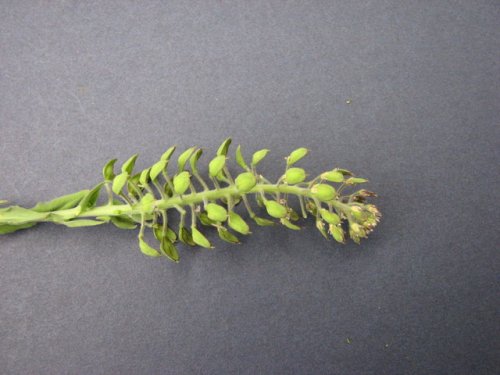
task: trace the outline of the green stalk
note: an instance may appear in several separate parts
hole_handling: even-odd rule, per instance
[[[204,201],[213,201],[221,199],[228,196],[235,198],[241,197],[242,195],[267,193],[271,194],[282,193],[299,196],[312,198],[313,196],[309,189],[287,185],[265,184],[257,184],[247,193],[241,194],[235,186],[232,186],[193,193],[185,195],[171,197],[155,200],[152,204],[152,206],[162,210],[166,210],[186,206],[195,205]],[[94,207],[82,213],[78,213],[75,209],[69,209],[50,211],[46,217],[41,217],[37,220],[29,221],[30,223],[45,222],[56,222],[72,220],[80,218],[95,218],[105,216],[139,215],[145,213],[153,213],[153,209],[146,212],[140,207],[140,204],[128,205],[130,204],[113,205],[105,204],[105,205]],[[0,214],[0,225],[8,223],[15,218],[16,212],[9,216],[9,211],[2,211]],[[344,211],[350,207],[339,201],[331,201],[330,203],[335,207]]]
[[[288,168],[307,155],[308,149],[298,148],[286,158],[288,172],[285,184],[283,176],[274,184],[258,173],[256,167],[269,151],[265,149],[254,152],[249,168],[239,146],[236,152],[236,163],[245,171],[233,179],[226,164],[228,147],[232,141],[227,138],[219,148],[217,155],[209,164],[209,174],[214,186],[211,190],[198,173],[196,163],[201,153],[197,153],[190,161],[192,175],[185,169],[186,163],[192,152],[192,147],[178,157],[178,172],[172,179],[167,172],[168,162],[175,148],[169,148],[157,163],[137,174],[132,175],[137,155],[132,156],[121,167],[121,172],[116,176],[113,169],[116,159],[109,161],[103,169],[104,180],[93,188],[62,196],[47,202],[42,202],[30,209],[18,206],[0,207],[0,235],[31,227],[42,222],[51,222],[72,227],[80,227],[98,225],[110,222],[122,229],[134,229],[140,223],[139,246],[144,255],[156,257],[162,254],[174,261],[178,260],[177,250],[172,246],[176,236],[170,236],[170,241],[160,241],[161,251],[157,251],[144,240],[146,226],[158,231],[158,224],[162,225],[163,236],[170,230],[167,225],[169,210],[177,210],[181,215],[178,223],[179,239],[187,245],[206,244],[206,240],[197,228],[198,222],[205,226],[217,228],[221,238],[228,242],[239,243],[238,239],[226,229],[225,224],[237,233],[245,235],[251,233],[248,225],[242,217],[234,211],[235,203],[242,201],[250,217],[257,224],[263,226],[279,223],[291,229],[297,230],[301,228],[291,222],[299,220],[298,214],[290,207],[289,197],[294,196],[298,198],[302,216],[307,217],[306,211],[311,212],[316,219],[316,225],[326,239],[331,234],[336,241],[344,243],[344,228],[341,220],[347,220],[350,238],[357,242],[373,230],[380,218],[380,213],[374,205],[365,204],[366,199],[376,195],[364,188],[349,195],[339,195],[344,188],[368,182],[364,179],[353,177],[351,172],[341,169],[327,171],[310,181],[304,182],[305,171],[300,168]],[[265,209],[271,220],[257,216],[249,202],[248,195],[253,195],[264,201]],[[191,213],[191,232],[184,227],[187,208]],[[166,194],[159,180],[161,175],[174,195]],[[106,204],[98,205],[101,188],[107,193]],[[200,182],[204,191],[197,192],[191,180],[193,176]],[[127,196],[127,186],[136,191],[134,195]],[[302,175],[294,179],[292,173],[302,170]],[[340,183],[336,190],[329,182]],[[113,198],[120,198],[122,203]],[[0,200],[0,205],[7,203]]]

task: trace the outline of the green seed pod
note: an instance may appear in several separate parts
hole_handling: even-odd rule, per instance
[[[80,202],[79,201],[78,207],[80,207],[82,212],[86,211],[86,210],[95,206],[99,197],[101,189],[104,183],[102,182],[97,185],[84,196]]]
[[[181,242],[190,246],[194,246],[196,245],[193,240],[192,238],[192,234],[191,233],[186,227],[183,226],[179,228],[179,232],[178,237]]]
[[[115,226],[121,229],[134,229],[138,226],[137,225],[134,221],[123,216],[111,216],[110,220]]]
[[[243,220],[241,216],[234,212],[232,210],[229,214],[228,223],[230,227],[231,228],[237,232],[246,235],[250,233],[248,224]]]
[[[162,226],[158,224],[156,224],[152,226],[154,237],[160,242],[164,235],[162,228]]]
[[[212,177],[216,177],[222,170],[225,165],[226,160],[226,156],[224,155],[219,155],[210,161],[209,166],[209,175]]]
[[[336,225],[341,223],[340,217],[337,214],[330,212],[326,209],[323,209],[323,207],[320,211],[321,216],[327,223]]]
[[[135,165],[136,160],[138,156],[138,154],[136,154],[132,156],[122,165],[121,170],[123,172],[127,172],[125,173],[131,174],[133,169]]]
[[[199,219],[202,224],[206,226],[210,226],[216,224],[216,221],[211,220],[208,216],[206,212],[201,212],[199,215]]]
[[[202,149],[197,149],[196,152],[194,152],[190,159],[190,163],[191,169],[192,170],[194,174],[198,174],[197,163],[203,152]]]
[[[196,147],[191,147],[184,151],[178,158],[178,173],[181,173],[184,169],[186,163],[190,157],[193,152],[195,151]]]
[[[169,227],[167,227],[166,235],[169,240],[173,243],[177,240],[177,236],[175,232]]]
[[[147,212],[152,211],[154,202],[155,202],[155,198],[152,194],[148,193],[144,195],[140,201],[141,210]]]
[[[151,167],[150,172],[150,177],[152,181],[155,181],[162,171],[166,168],[167,162],[166,160],[160,160],[157,162]]]
[[[115,176],[114,171],[114,166],[117,160],[118,159],[111,159],[103,168],[103,169],[102,173],[105,181],[112,181]]]
[[[160,253],[145,242],[142,236],[140,236],[138,237],[139,241],[139,246],[142,253],[148,256],[152,257],[156,257],[160,256]]]
[[[209,241],[197,228],[193,226],[192,229],[191,227],[193,241],[198,245],[207,248],[211,248],[213,247]]]
[[[238,165],[242,168],[246,170],[248,170],[249,169],[247,164],[246,163],[242,154],[241,147],[239,144],[236,150],[235,157],[235,158]]]
[[[275,201],[270,200],[266,200],[268,201],[265,201],[265,206],[268,214],[273,217],[276,218],[282,218],[287,216],[287,211],[286,207]]]
[[[167,236],[163,236],[163,237],[160,243],[160,249],[163,255],[165,256],[172,261],[176,263],[179,261],[179,255],[177,250],[173,243],[171,242]]]
[[[340,172],[336,170],[331,170],[333,171],[328,171],[321,174],[321,178],[328,181],[336,183],[340,183],[344,181],[344,175]]]
[[[223,141],[223,142],[219,147],[217,151],[217,155],[222,155],[226,156],[230,145],[232,141],[231,138],[227,138],[227,139]]]
[[[304,181],[306,177],[306,174],[304,169],[300,168],[291,168],[286,171],[284,181],[289,184],[296,184]]]
[[[269,151],[268,149],[263,149],[258,151],[253,154],[252,159],[251,165],[254,166],[261,162],[262,159],[266,156]]]
[[[275,224],[276,223],[272,221],[264,218],[259,218],[261,217],[254,216],[253,219],[256,223],[257,225],[262,226],[271,226]]]
[[[163,160],[164,160],[168,163],[169,160],[174,152],[176,148],[176,146],[172,146],[162,155],[160,159]]]
[[[317,219],[316,222],[316,227],[320,232],[323,236],[324,238],[328,240],[329,238],[325,228],[324,222],[320,219]]]
[[[244,172],[237,176],[235,180],[236,187],[237,187],[239,191],[245,193],[249,191],[255,186],[257,181],[256,180],[255,176],[250,172]]]
[[[184,171],[174,177],[173,181],[174,189],[175,193],[180,195],[184,194],[187,189],[189,188],[190,184],[190,176],[189,172],[185,171]]]
[[[122,189],[125,185],[130,175],[126,172],[122,172],[113,179],[112,187],[112,191],[116,194],[119,195]]]
[[[326,184],[317,184],[311,187],[311,193],[317,198],[322,201],[329,201],[335,198],[336,194],[336,190],[331,186]]]
[[[150,176],[150,172],[151,168],[145,168],[141,173],[139,178],[139,182],[141,185],[142,186],[146,186],[148,183]]]
[[[335,170],[341,173],[345,176],[351,176],[354,174],[348,170],[339,168],[335,168]]]
[[[224,222],[227,218],[227,212],[225,208],[224,207],[214,203],[208,203],[205,207],[207,214],[209,219],[219,222]]]
[[[287,219],[285,218],[281,218],[280,220],[281,224],[285,226],[290,229],[295,230],[299,230],[302,229],[298,226],[292,223]]]
[[[344,182],[348,185],[354,185],[368,182],[368,180],[363,178],[358,178],[352,177],[350,178],[349,178]]]
[[[225,228],[220,226],[217,227],[219,237],[223,240],[230,243],[234,243],[236,244],[240,243],[239,239]]]
[[[340,227],[333,224],[330,224],[329,227],[329,231],[330,233],[337,242],[341,243],[345,243],[345,239],[343,230]]]
[[[302,147],[295,150],[286,158],[287,162],[287,166],[291,166],[292,165],[307,155],[309,151],[308,149]]]

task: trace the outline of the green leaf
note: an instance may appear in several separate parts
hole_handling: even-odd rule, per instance
[[[209,175],[212,177],[216,177],[222,170],[225,165],[226,160],[226,156],[224,155],[219,155],[210,161],[209,166]]]
[[[174,177],[173,181],[174,189],[175,193],[180,195],[184,194],[189,187],[190,185],[190,176],[189,172],[185,171],[184,171]]]
[[[115,194],[119,195],[121,191],[125,185],[130,175],[126,172],[122,172],[114,178],[112,185],[112,190]]]
[[[33,223],[28,223],[20,224],[16,225],[0,224],[0,235],[2,234],[6,234],[14,232],[19,230],[28,228],[32,227],[38,223]]]
[[[291,166],[304,157],[308,154],[309,150],[303,147],[295,150],[286,158],[287,162],[287,166]]]
[[[47,212],[72,208],[78,204],[84,196],[86,196],[91,190],[81,190],[81,191],[74,193],[62,196],[50,201],[37,203],[32,209],[33,211],[40,212]]]
[[[102,172],[104,180],[107,181],[112,181],[115,176],[114,171],[114,166],[117,160],[118,159],[113,159],[109,161],[108,161],[104,167]]]
[[[241,149],[241,145],[238,145],[237,149],[236,150],[235,156],[237,164],[242,168],[246,170],[250,169],[249,168],[244,159]]]
[[[168,236],[163,236],[163,237],[160,243],[160,249],[163,255],[165,255],[167,258],[176,263],[179,261],[179,255],[177,250],[174,244],[169,240]]]
[[[3,205],[8,203],[8,201],[6,200],[0,200],[0,205]]]
[[[196,148],[197,147],[192,147],[188,149],[181,154],[178,159],[178,173],[180,173],[184,170],[185,166],[186,163]]]
[[[253,154],[252,159],[251,165],[254,166],[255,166],[262,161],[263,158],[268,154],[269,150],[267,149],[263,149],[258,151]]]
[[[268,200],[264,202],[267,212],[269,215],[275,218],[282,218],[287,216],[287,211],[286,207],[275,201],[271,200]]]
[[[138,154],[136,154],[132,156],[122,165],[121,170],[123,172],[125,172],[129,174],[129,175],[132,174],[133,169],[135,165],[136,159],[137,161]]]
[[[219,237],[223,240],[230,243],[240,243],[239,239],[225,228],[220,226],[218,227],[217,228]]]
[[[144,241],[143,237],[140,236],[138,237],[139,241],[139,245],[141,252],[145,255],[152,257],[156,257],[160,256],[160,254],[157,250],[153,248],[148,244]]]
[[[232,141],[231,138],[227,138],[227,139],[223,141],[223,142],[220,146],[217,151],[217,155],[220,155],[227,156],[228,150],[230,145]]]
[[[198,174],[197,163],[203,152],[202,149],[197,149],[192,155],[190,158],[190,167],[194,174]]]
[[[358,178],[352,177],[350,178],[349,178],[344,182],[348,185],[354,185],[368,182],[368,180],[363,178]]]
[[[275,225],[275,222],[264,218],[259,218],[261,217],[254,216],[253,219],[259,226],[270,226]]]
[[[282,224],[288,228],[294,230],[299,230],[302,229],[298,226],[292,223],[287,219],[285,218],[281,218],[280,220],[281,224]]]
[[[247,223],[243,220],[241,216],[236,213],[232,211],[229,214],[228,221],[229,227],[241,234],[246,235],[250,233],[249,227]]]
[[[165,160],[160,160],[154,164],[151,168],[149,175],[152,181],[155,181],[162,171],[166,168],[167,165],[167,161]]]
[[[253,173],[249,172],[244,172],[242,173],[236,177],[235,182],[237,188],[240,192],[244,193],[248,192],[255,186],[257,182],[255,177]]]
[[[166,161],[167,164],[173,153],[175,152],[176,146],[172,146],[161,156],[160,160],[162,160]]]
[[[331,170],[333,171],[328,171],[321,174],[321,178],[328,181],[336,183],[339,183],[344,181],[344,175],[340,172],[337,170]]]
[[[286,171],[284,179],[287,184],[291,184],[291,185],[299,183],[304,181],[306,177],[305,169],[293,167],[295,168],[290,168]]]
[[[71,228],[82,227],[96,226],[99,225],[106,223],[106,221],[102,221],[86,219],[74,219],[76,220],[54,222],[57,224],[61,224]]]
[[[117,227],[121,229],[134,229],[137,227],[137,223],[136,223],[132,220],[123,216],[112,216],[110,219],[111,223],[112,223]]]
[[[94,207],[96,204],[99,197],[100,192],[104,184],[105,183],[101,182],[85,195],[81,201],[78,206],[81,208],[81,212],[84,212],[90,208]]]
[[[227,218],[227,211],[224,207],[214,203],[208,203],[205,207],[208,217],[208,218],[217,222],[224,222]]]
[[[211,248],[213,247],[209,241],[196,227],[192,226],[191,228],[193,241],[198,245],[207,248]]]

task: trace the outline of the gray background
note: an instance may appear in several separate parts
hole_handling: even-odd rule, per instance
[[[182,248],[180,264],[146,258],[137,250],[135,233],[108,226],[78,229],[46,225],[0,238],[0,374],[493,374],[499,370],[498,289],[499,284],[498,221],[500,7],[498,1],[359,1],[311,2],[252,1],[244,2],[1,1],[0,6],[0,197],[25,206],[98,183],[102,165],[110,158],[140,153],[139,167],[149,166],[172,143],[184,147],[199,145],[212,152],[227,135],[243,145],[245,155],[264,147],[272,149],[260,170],[274,179],[283,171],[283,156],[300,145],[314,150],[301,164],[312,174],[336,167],[348,168],[371,181],[369,188],[380,194],[376,201],[384,215],[382,223],[363,245],[327,243],[308,221],[303,232],[253,226],[253,234],[237,247],[216,240],[216,251]]]

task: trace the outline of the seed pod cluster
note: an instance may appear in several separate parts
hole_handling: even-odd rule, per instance
[[[257,172],[257,167],[270,152],[266,149],[256,151],[247,163],[240,145],[236,150],[234,159],[242,171],[233,179],[228,166],[231,139],[227,138],[220,146],[208,165],[208,179],[203,178],[198,168],[198,162],[203,153],[201,148],[191,147],[179,154],[174,174],[167,171],[177,147],[171,147],[164,152],[159,161],[141,171],[133,173],[137,159],[137,153],[125,161],[115,174],[116,159],[109,160],[102,170],[103,180],[93,188],[60,197],[48,202],[42,202],[30,209],[14,206],[0,208],[0,235],[31,227],[40,222],[50,222],[71,227],[91,226],[111,223],[121,229],[134,229],[139,227],[138,241],[141,252],[150,257],[166,257],[176,263],[179,259],[177,243],[181,242],[189,246],[214,247],[201,227],[212,227],[224,242],[239,243],[239,235],[251,234],[250,226],[243,212],[259,226],[265,226],[279,224],[294,231],[302,229],[296,222],[311,215],[315,218],[316,226],[323,236],[344,244],[348,235],[356,243],[373,231],[381,216],[379,210],[372,204],[366,202],[376,194],[363,188],[347,195],[344,190],[368,182],[364,178],[355,177],[349,170],[334,168],[308,180],[308,173],[301,167],[296,166],[310,151],[302,147],[291,152],[286,158],[285,171],[276,183],[272,183]],[[149,227],[158,242],[158,246],[151,245],[145,233]],[[107,204],[98,205],[99,197],[104,191],[107,195]],[[176,211],[179,219],[172,226],[171,211]],[[257,202],[258,208],[253,207],[250,203],[252,196]],[[5,205],[6,201],[0,201],[0,205]]]

